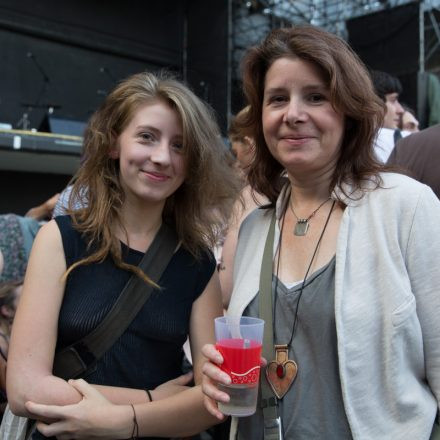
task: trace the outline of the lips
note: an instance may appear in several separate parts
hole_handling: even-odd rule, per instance
[[[312,137],[310,136],[284,136],[286,137],[282,137],[282,139],[287,140],[300,140],[309,139]]]
[[[304,135],[300,134],[302,135],[291,135],[281,136],[281,140],[291,145],[303,145],[315,137],[313,136],[308,135]]]
[[[158,172],[152,171],[141,170],[142,172],[149,180],[157,182],[162,182],[167,181],[170,177],[166,174]]]

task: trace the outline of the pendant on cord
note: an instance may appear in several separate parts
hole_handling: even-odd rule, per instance
[[[309,223],[308,219],[298,219],[294,229],[294,235],[299,236],[305,236],[307,232],[309,227]]]
[[[266,379],[278,399],[282,399],[289,389],[296,378],[298,368],[296,363],[288,358],[288,345],[284,344],[285,345],[275,345],[275,359],[268,364],[266,368]]]

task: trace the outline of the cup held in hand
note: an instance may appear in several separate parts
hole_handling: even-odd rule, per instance
[[[247,416],[255,413],[258,393],[258,386],[260,371],[260,363],[264,325],[264,321],[258,318],[245,317],[237,318],[221,317],[215,319],[216,346],[222,355],[224,360],[220,368],[231,377],[231,384],[227,386],[219,383],[219,389],[226,392],[230,396],[230,400],[227,404],[219,402],[219,408],[225,415],[242,416]]]

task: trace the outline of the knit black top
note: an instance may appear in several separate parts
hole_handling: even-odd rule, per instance
[[[212,253],[206,251],[198,261],[187,251],[181,247],[173,256],[159,281],[162,290],[155,289],[136,317],[123,334],[97,363],[93,371],[83,378],[90,383],[140,389],[153,389],[159,385],[182,374],[183,345],[189,332],[189,320],[193,303],[204,290],[214,271],[216,263]],[[78,266],[68,277],[59,317],[57,350],[66,346],[84,337],[102,321],[114,303],[130,277],[131,273],[116,267],[112,259],[108,256],[102,263]],[[87,255],[86,242],[81,234],[73,228],[70,216],[58,216],[55,220],[60,230],[63,244],[67,267]],[[138,265],[144,254],[128,247],[121,243],[124,262]]]

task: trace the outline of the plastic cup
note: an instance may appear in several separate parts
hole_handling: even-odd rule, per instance
[[[227,393],[230,397],[229,403],[218,402],[219,409],[223,414],[241,417],[252,415],[256,410],[260,369],[260,365],[264,325],[264,321],[258,318],[246,317],[235,318],[229,317],[220,317],[215,319],[216,348],[222,354],[224,361],[220,368],[231,377],[231,385],[218,384],[219,389]]]

